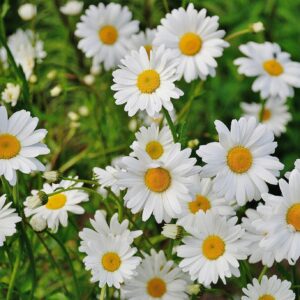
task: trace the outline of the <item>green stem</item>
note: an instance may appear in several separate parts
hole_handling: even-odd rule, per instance
[[[292,275],[293,281],[292,279],[293,283],[293,286],[297,286],[298,282],[297,281],[297,265],[294,265],[292,268]],[[299,288],[294,288],[294,289],[296,295],[295,299],[298,300],[299,300]]]
[[[259,117],[259,121],[262,122],[263,120],[264,113],[265,109],[266,101],[263,99],[261,99],[262,106],[261,109]]]
[[[100,296],[99,300],[104,300],[105,299],[106,289],[106,284],[101,290]]]
[[[82,179],[78,179],[67,177],[61,177],[61,179],[71,181],[80,183],[84,183],[92,185],[98,185],[98,182],[97,181],[89,180]]]
[[[75,288],[75,298],[78,300],[80,299],[80,290],[75,272],[71,259],[63,243],[53,234],[47,231],[46,232],[51,238],[55,240],[60,247],[64,254],[66,258],[70,268],[72,274],[74,286]]]
[[[166,0],[162,0],[163,2],[164,7],[166,12],[168,13],[169,12],[169,8],[168,1]]]
[[[247,34],[252,32],[250,28],[249,28],[242,30],[231,34],[226,37],[225,40],[227,41],[231,41],[229,40],[235,39],[235,38],[245,34]]]
[[[92,189],[84,187],[70,187],[72,188],[63,189],[59,189],[52,193],[47,194],[48,197],[64,192],[74,190],[82,190],[88,193],[90,193],[90,192],[98,195],[100,194],[96,191]]]
[[[169,126],[173,137],[174,142],[177,142],[177,138],[178,139],[175,126],[168,111],[169,110],[166,110],[163,106],[163,112]]]
[[[17,275],[20,264],[21,258],[21,250],[22,252],[21,241],[19,245],[19,250],[15,261],[12,274],[10,280],[8,291],[6,299],[7,300],[16,299],[14,298],[13,297],[13,292]]]
[[[263,277],[266,273],[268,269],[268,266],[264,266],[258,278],[259,283],[260,283]]]

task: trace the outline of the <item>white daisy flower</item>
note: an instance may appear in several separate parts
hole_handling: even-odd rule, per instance
[[[20,222],[22,220],[21,219],[15,211],[15,209],[10,207],[12,204],[12,202],[8,202],[5,206],[6,199],[6,195],[2,195],[1,197],[0,195],[0,247],[2,246],[6,239],[6,237],[12,236],[16,231],[16,223]]]
[[[260,44],[254,42],[250,42],[239,47],[240,51],[248,57],[238,58],[234,62],[238,67],[238,72],[249,77],[258,77],[253,83],[252,88],[253,92],[260,92],[261,98],[278,97],[285,99],[294,95],[293,87],[300,87],[300,63],[291,61],[290,56],[287,52],[282,52],[279,44],[267,42]]]
[[[66,15],[73,16],[80,14],[83,8],[84,3],[81,1],[72,0],[70,1],[69,1],[64,5],[60,7],[60,12]]]
[[[291,283],[286,280],[282,281],[278,279],[276,275],[274,275],[270,278],[264,275],[260,283],[256,278],[252,280],[252,284],[247,284],[247,288],[243,288],[244,297],[243,295],[241,299],[242,300],[295,300],[295,295],[291,288]]]
[[[163,46],[152,50],[149,58],[144,46],[138,51],[133,51],[123,59],[122,58],[120,68],[113,72],[113,80],[115,83],[111,88],[116,92],[114,95],[117,106],[126,103],[125,108],[129,116],[133,116],[139,111],[145,110],[149,116],[153,117],[160,112],[163,107],[169,111],[173,110],[173,105],[170,99],[178,99],[184,93],[175,86],[174,82],[178,77],[176,74],[176,64],[170,51]]]
[[[220,196],[224,196],[226,200],[236,199],[237,203],[242,206],[248,201],[256,200],[260,200],[262,193],[268,192],[268,188],[267,183],[273,184],[277,184],[277,178],[279,175],[279,170],[283,169],[283,164],[280,163],[277,157],[272,156],[278,144],[274,141],[274,134],[264,124],[258,124],[254,117],[232,120],[230,130],[220,121],[215,121],[215,125],[219,136],[219,142],[213,142],[199,147],[197,153],[206,164],[202,169],[201,175],[204,177],[211,177],[216,176],[214,183],[214,191]]]
[[[145,126],[149,126],[153,124],[159,125],[162,124],[167,125],[167,122],[165,118],[164,119],[164,114],[160,112],[161,113],[157,113],[152,117],[151,117],[144,111],[139,111],[137,115],[138,118],[141,123]],[[176,111],[174,107],[173,110],[169,111],[170,117],[174,124],[176,121],[177,116],[176,115]]]
[[[225,34],[225,30],[217,30],[219,25],[217,16],[210,17],[206,15],[206,9],[203,9],[198,12],[190,2],[186,10],[182,8],[172,10],[172,12],[167,14],[165,18],[161,20],[161,24],[158,27],[156,36],[154,40],[154,45],[160,45],[164,44],[167,48],[172,49],[179,62],[177,71],[180,77],[184,77],[185,81],[190,82],[198,77],[202,80],[206,79],[208,75],[215,76],[217,64],[215,58],[222,56],[224,48],[230,45],[222,39]]]
[[[180,144],[174,144],[164,159],[164,161],[153,161],[146,152],[136,148],[135,154],[137,158],[129,157],[122,158],[127,172],[119,173],[120,185],[128,188],[125,197],[124,195],[125,204],[133,213],[137,213],[143,209],[142,219],[145,221],[153,214],[158,223],[164,221],[169,222],[171,218],[177,217],[182,211],[180,201],[189,201],[189,186],[192,182],[192,175],[199,171],[199,167],[195,167],[196,159],[190,158],[191,150],[189,149],[180,150]]]
[[[254,103],[241,103],[241,107],[244,113],[244,116],[247,117],[254,116],[259,122],[262,118],[262,123],[266,125],[269,129],[273,131],[275,136],[279,136],[286,131],[286,126],[288,122],[292,119],[292,115],[288,112],[288,105],[283,101],[279,98],[269,98],[266,102],[262,112],[262,104]]]
[[[294,169],[297,169],[299,173],[300,171],[300,159],[296,159],[296,161],[294,163]],[[289,177],[291,173],[292,172],[287,172],[283,175],[288,179],[289,179]]]
[[[24,203],[25,207],[24,212],[26,217],[34,216],[36,215],[44,219],[47,223],[48,228],[50,228],[53,232],[57,232],[58,228],[60,224],[64,227],[66,227],[68,223],[68,212],[76,214],[83,214],[84,210],[79,204],[83,202],[89,201],[88,194],[80,190],[69,190],[60,192],[48,197],[47,203],[41,206],[31,208],[29,203],[26,200]],[[52,184],[44,183],[42,191],[47,194],[51,194],[57,192],[61,189],[76,188],[80,187],[84,184],[80,183],[76,183],[74,186],[74,182],[70,180],[63,180],[57,184]],[[36,195],[39,191],[33,190],[31,195]]]
[[[142,230],[132,231],[128,230],[129,220],[124,220],[120,223],[118,220],[118,215],[116,212],[112,217],[109,225],[106,221],[105,216],[100,210],[97,210],[94,219],[90,219],[90,223],[94,229],[85,228],[79,233],[79,237],[83,240],[81,241],[79,250],[82,252],[86,252],[88,248],[88,243],[91,241],[97,241],[99,235],[104,235],[108,237],[115,237],[119,235],[123,237],[127,237],[128,242],[132,244],[133,240],[142,234]]]
[[[138,31],[139,23],[138,21],[132,21],[132,15],[127,6],[122,7],[121,4],[111,3],[106,6],[102,3],[99,3],[98,6],[90,5],[81,18],[77,26],[75,33],[81,40],[79,41],[78,48],[82,50],[87,57],[92,57],[95,65],[103,63],[105,70],[113,69],[119,62],[121,58],[125,56],[129,49],[129,45],[128,40]]]
[[[247,253],[250,257],[249,258],[249,262],[254,264],[255,263],[260,262],[264,265],[271,267],[275,260],[275,255],[273,249],[267,250],[259,245],[261,241],[267,233],[267,231],[262,229],[258,230],[252,223],[257,222],[264,217],[257,211],[253,209],[248,209],[246,212],[246,217],[242,218],[242,226],[245,230],[245,235],[244,233],[243,239],[248,243],[247,249]]]
[[[137,252],[137,248],[132,248],[127,236],[123,237],[119,235],[115,236],[109,236],[102,234],[98,234],[90,240],[84,240],[85,245],[83,249],[87,256],[83,259],[86,270],[91,270],[92,276],[91,281],[95,282],[99,281],[99,286],[102,288],[106,283],[109,287],[113,286],[119,289],[121,283],[123,283],[125,279],[129,279],[135,274],[135,270],[142,259],[133,255]]]
[[[1,95],[3,101],[7,103],[11,103],[12,108],[13,107],[16,105],[20,95],[21,90],[20,85],[11,83],[7,83],[5,88]]]
[[[199,212],[206,212],[211,211],[218,215],[227,217],[235,215],[235,211],[225,199],[217,196],[213,189],[213,181],[209,178],[200,179],[200,175],[196,175],[193,184],[191,187],[190,192],[193,196],[192,201],[186,202],[182,202],[182,212],[178,218],[177,224],[183,226],[187,231],[189,227],[194,227],[197,222]]]
[[[173,261],[167,260],[163,251],[162,250],[157,253],[154,249],[151,249],[151,256],[146,256],[136,270],[136,274],[131,280],[126,280],[124,285],[122,288],[122,294],[124,293],[125,299],[132,300],[153,300],[157,299],[166,300],[172,299],[173,300],[180,300],[189,299],[188,295],[185,292],[189,283],[187,276],[177,267]]]
[[[253,223],[259,231],[264,229],[268,232],[260,242],[260,246],[268,250],[276,249],[275,252],[275,258],[277,262],[279,262],[284,259],[288,260],[290,264],[294,264],[300,257],[300,201],[299,197],[300,193],[300,175],[299,171],[295,169],[291,173],[288,184],[284,179],[279,179],[279,186],[283,196],[276,196],[269,194],[262,194],[263,198],[265,201],[265,205],[258,206],[258,210],[263,216],[262,220],[258,223],[257,221]]]
[[[21,66],[24,72],[27,80],[33,74],[33,70],[36,62],[41,63],[42,59],[46,57],[46,53],[43,48],[43,43],[33,31],[29,30],[24,31],[18,28],[17,32],[12,35],[8,37],[8,46],[17,64]],[[2,52],[1,57],[4,66],[8,67],[7,54],[4,48],[2,48],[1,51]]]
[[[16,112],[8,118],[7,112],[5,106],[0,106],[0,176],[4,176],[11,185],[16,185],[17,176],[16,171],[18,170],[27,175],[33,171],[44,171],[45,169],[44,165],[39,162],[35,157],[40,155],[47,154],[50,152],[47,146],[40,142],[42,141],[47,134],[47,130],[43,129],[35,130],[38,123],[38,118],[30,116],[30,112],[23,110]]]
[[[160,131],[159,127],[155,124],[152,124],[149,128],[141,127],[139,131],[135,135],[136,139],[130,147],[133,151],[130,155],[135,157],[136,148],[146,152],[152,160],[163,160],[170,150],[174,144],[172,134],[168,126],[164,126]]]
[[[156,29],[148,29],[148,28],[144,31],[146,32],[140,32],[137,34],[132,36],[131,41],[132,45],[132,49],[139,51],[140,47],[144,47],[149,57],[150,57],[150,51],[152,50],[153,46],[153,41],[156,33]]]
[[[236,225],[237,218],[232,218],[227,221],[225,217],[221,217],[209,211],[208,213],[201,212],[199,213],[197,225],[189,229],[190,236],[183,238],[184,245],[177,247],[177,253],[179,257],[183,258],[179,265],[184,272],[188,272],[192,280],[198,280],[198,282],[206,286],[212,283],[216,284],[219,278],[226,284],[226,277],[230,278],[233,274],[236,278],[240,276],[238,260],[245,259],[245,245],[241,238],[244,232],[240,225]]]

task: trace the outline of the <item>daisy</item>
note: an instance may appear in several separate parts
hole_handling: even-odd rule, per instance
[[[225,34],[225,30],[217,30],[219,25],[217,16],[210,17],[206,15],[206,9],[203,9],[198,12],[190,2],[186,10],[183,8],[175,9],[164,18],[158,28],[156,36],[154,40],[154,45],[160,45],[164,44],[167,48],[172,49],[172,51],[177,58],[179,63],[177,71],[180,77],[184,77],[185,81],[190,82],[198,77],[202,80],[206,79],[208,75],[215,76],[217,64],[215,58],[222,56],[223,51],[229,44],[222,39]]]
[[[10,202],[5,205],[6,199],[6,195],[2,195],[1,197],[0,195],[0,246],[2,246],[6,239],[6,237],[12,236],[16,231],[16,223],[20,222],[22,220],[21,219],[15,211],[15,209],[9,207],[13,204]]]
[[[109,225],[106,221],[105,216],[100,210],[97,210],[94,219],[90,219],[90,222],[93,228],[94,229],[85,228],[79,233],[79,237],[82,239],[79,250],[82,252],[86,252],[88,248],[88,243],[91,241],[97,241],[99,235],[104,235],[108,237],[115,237],[119,235],[123,237],[127,237],[128,242],[132,244],[133,240],[142,234],[142,230],[132,231],[128,230],[129,220],[124,220],[120,223],[118,220],[118,215],[116,212],[112,217]]]
[[[12,35],[8,38],[8,46],[13,56],[16,63],[21,66],[24,72],[27,80],[33,73],[34,68],[36,62],[41,63],[42,59],[46,57],[46,53],[43,48],[43,43],[33,31],[29,30],[24,31],[18,28],[17,32]],[[7,53],[3,47],[1,50],[2,53],[0,57],[1,57],[4,66],[8,67]]]
[[[282,281],[278,279],[276,275],[274,275],[270,278],[264,275],[260,283],[256,278],[252,280],[252,284],[247,284],[247,288],[243,288],[243,292],[246,296],[242,296],[241,300],[295,300],[295,295],[291,288],[291,283],[286,280]]]
[[[130,147],[133,151],[130,155],[135,157],[136,148],[146,152],[152,160],[162,159],[167,155],[169,150],[171,149],[173,144],[174,144],[172,135],[170,130],[168,126],[165,126],[160,130],[158,126],[154,124],[147,128],[142,126],[139,131],[135,135],[136,139]]]
[[[190,158],[191,150],[189,149],[180,150],[180,144],[174,144],[164,159],[164,161],[153,161],[146,152],[136,148],[135,154],[137,158],[129,157],[122,158],[127,172],[119,173],[119,184],[128,188],[125,197],[124,195],[125,204],[133,213],[137,213],[143,210],[142,218],[145,222],[153,214],[157,222],[160,223],[164,220],[168,223],[171,218],[178,216],[182,211],[180,201],[189,201],[189,187],[192,182],[192,175],[199,171],[199,167],[195,167],[196,159]]]
[[[26,217],[34,216],[36,215],[44,219],[47,223],[48,228],[50,228],[53,232],[57,232],[60,223],[64,227],[66,227],[68,223],[68,212],[71,212],[75,214],[84,214],[84,209],[79,205],[81,202],[85,202],[89,200],[88,194],[80,190],[74,190],[64,191],[57,193],[60,189],[65,190],[69,188],[79,188],[84,184],[80,183],[73,184],[75,183],[70,180],[62,180],[60,183],[51,185],[47,183],[44,184],[42,191],[47,194],[56,193],[53,195],[48,197],[47,201],[44,205],[32,208],[29,201],[29,197],[24,203],[25,207],[24,211]],[[39,192],[37,190],[33,190],[31,195],[35,195]]]
[[[187,231],[192,235],[182,239],[184,244],[177,248],[177,255],[184,259],[180,262],[179,266],[184,272],[188,272],[192,280],[198,280],[198,282],[206,286],[212,283],[216,284],[219,278],[226,284],[226,277],[229,278],[233,275],[237,277],[240,276],[238,260],[246,259],[244,243],[241,239],[244,233],[240,225],[236,225],[237,218],[233,218],[228,220],[224,217],[221,217],[211,212],[200,212],[197,225]]]
[[[120,283],[123,283],[125,279],[129,279],[135,274],[135,270],[142,259],[133,255],[137,252],[137,248],[132,248],[127,236],[123,237],[119,235],[115,236],[109,236],[102,234],[97,234],[95,238],[84,240],[84,247],[80,249],[85,252],[86,256],[83,261],[87,270],[91,270],[92,276],[91,281],[95,282],[99,281],[99,285],[102,289],[106,284],[110,287],[113,286],[119,289],[120,287]]]
[[[22,110],[15,113],[8,118],[7,112],[5,106],[0,106],[0,176],[4,176],[11,185],[16,185],[17,177],[16,171],[18,170],[27,175],[33,171],[44,171],[45,167],[35,158],[40,155],[47,154],[50,152],[47,146],[40,142],[42,141],[47,134],[47,130],[43,129],[34,130],[38,123],[38,118],[31,117],[29,112]]]
[[[260,262],[264,265],[270,267],[273,265],[275,258],[274,249],[267,250],[259,245],[261,241],[267,233],[267,231],[261,229],[259,230],[252,224],[260,220],[264,217],[257,211],[253,209],[248,209],[246,212],[246,217],[242,218],[242,226],[245,230],[245,234],[244,234],[243,238],[248,244],[247,248],[249,257],[249,263],[255,263]]]
[[[179,78],[176,74],[176,64],[170,51],[162,46],[153,50],[149,57],[144,47],[141,47],[139,51],[133,51],[122,60],[119,69],[113,72],[113,80],[115,83],[111,88],[116,92],[114,95],[117,105],[121,105],[126,103],[125,108],[129,116],[133,116],[139,111],[145,110],[150,117],[154,117],[163,107],[169,111],[173,110],[173,105],[170,99],[178,99],[184,93],[173,84]]]
[[[213,189],[213,181],[209,178],[200,179],[200,175],[196,175],[192,186],[191,187],[190,191],[193,196],[192,201],[186,202],[182,202],[182,212],[178,218],[177,224],[183,226],[186,230],[190,227],[194,227],[197,221],[198,216],[200,212],[206,212],[211,211],[221,216],[234,216],[235,212],[228,202],[223,198],[217,196]]]
[[[7,103],[11,103],[12,108],[13,107],[16,106],[18,100],[20,95],[21,90],[20,85],[11,83],[7,83],[5,88],[3,92],[1,94],[2,100]]]
[[[292,118],[291,114],[288,111],[288,107],[285,102],[278,98],[269,98],[266,102],[262,112],[262,104],[252,103],[241,103],[241,107],[244,113],[244,116],[247,117],[254,116],[259,122],[261,118],[263,122],[269,129],[273,131],[275,136],[279,136],[286,131],[286,125]]]
[[[288,260],[290,264],[296,263],[300,256],[300,201],[299,197],[300,193],[300,172],[296,169],[291,172],[288,183],[283,179],[279,180],[279,184],[282,196],[276,196],[269,194],[262,194],[263,198],[265,201],[265,205],[259,206],[258,210],[263,216],[262,220],[258,223],[253,223],[259,230],[266,229],[267,233],[261,241],[259,245],[267,250],[277,249],[275,251],[275,258],[277,262],[279,262],[284,259]]]
[[[87,57],[92,57],[94,66],[103,62],[105,70],[113,69],[119,62],[121,58],[125,56],[129,49],[129,45],[128,41],[132,35],[138,31],[139,23],[138,21],[132,21],[132,15],[127,6],[122,7],[121,4],[111,3],[106,6],[102,3],[99,3],[98,6],[92,5],[87,9],[77,25],[75,33],[81,40],[79,41],[78,48],[82,50]]]
[[[170,299],[179,300],[189,299],[189,298],[185,291],[186,291],[189,281],[183,272],[170,259],[168,262],[162,250],[157,253],[154,249],[151,249],[151,255],[146,257],[138,267],[136,271],[137,274],[131,279],[125,281],[124,287],[122,287],[122,293],[124,293],[124,297],[129,300],[153,300],[157,299],[166,300]]]
[[[232,120],[230,130],[220,121],[215,121],[215,125],[219,136],[219,142],[213,142],[199,147],[197,153],[206,164],[202,169],[201,175],[204,177],[211,177],[216,176],[214,184],[214,191],[220,196],[230,201],[235,198],[237,203],[242,206],[248,201],[257,200],[261,200],[261,194],[268,191],[267,183],[273,184],[277,184],[277,176],[279,176],[279,170],[283,169],[283,165],[279,162],[278,158],[272,156],[278,144],[274,141],[274,135],[264,124],[258,124],[254,117]]]
[[[275,43],[266,42],[262,44],[251,42],[240,46],[240,51],[248,57],[238,58],[234,62],[238,67],[238,72],[249,77],[258,77],[253,83],[252,88],[253,92],[260,92],[261,98],[278,97],[284,99],[294,95],[293,87],[300,87],[300,63],[291,61],[290,56],[287,52],[282,52],[280,46]]]
[[[148,29],[148,28],[144,31],[146,32],[141,32],[137,34],[132,36],[131,40],[132,44],[132,49],[139,51],[140,47],[144,47],[149,57],[150,57],[150,51],[152,50],[153,46],[153,42],[156,32],[156,30],[154,29]]]

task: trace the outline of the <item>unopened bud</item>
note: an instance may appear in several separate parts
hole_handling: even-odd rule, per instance
[[[48,171],[44,172],[44,173],[42,177],[48,181],[48,182],[53,183],[59,180],[60,176],[59,172],[57,171]]]
[[[39,190],[38,195],[40,199],[42,205],[43,203],[43,205],[47,203],[48,201],[48,196],[44,191],[40,191]]]
[[[39,232],[40,232],[46,229],[47,224],[45,219],[41,217],[38,215],[34,215],[30,220],[30,222],[29,222],[34,231]]]
[[[194,148],[198,146],[199,144],[199,140],[198,139],[194,139],[189,141],[188,142],[188,147],[190,148]]]
[[[183,229],[182,227],[176,224],[165,224],[163,227],[162,235],[163,235],[168,238],[173,239],[177,239],[182,237]]]
[[[37,193],[36,195],[28,196],[25,201],[24,203],[27,207],[32,209],[37,207],[41,205],[42,203],[41,199]]]
[[[56,97],[60,95],[62,91],[62,88],[58,85],[56,86],[50,90],[50,94],[52,97]]]
[[[190,295],[197,295],[199,294],[201,290],[201,286],[198,284],[190,284],[192,285],[188,285],[186,289],[186,292]]]
[[[264,25],[262,22],[255,22],[257,23],[253,23],[250,27],[253,32],[256,33],[260,32],[265,30]]]

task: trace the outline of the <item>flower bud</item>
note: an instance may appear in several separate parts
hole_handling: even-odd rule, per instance
[[[28,21],[32,19],[36,16],[37,10],[36,6],[30,3],[26,3],[26,4],[21,5],[18,10],[18,13],[22,20]]]
[[[56,86],[50,90],[50,94],[52,97],[56,97],[60,95],[62,91],[62,88],[58,85]]]
[[[182,237],[183,229],[182,227],[177,225],[178,224],[165,224],[163,227],[162,235],[163,235],[168,238],[173,239],[177,239],[181,237]]]
[[[20,93],[21,89],[19,85],[16,85],[12,83],[7,83],[5,88],[1,95],[2,100],[7,103],[11,103],[12,106],[15,106],[17,103]]]
[[[198,284],[190,284],[192,285],[188,285],[186,289],[186,292],[190,295],[197,295],[199,294],[201,290],[201,286]]]
[[[84,83],[89,86],[93,84],[95,81],[95,77],[91,74],[87,74],[89,75],[85,75],[83,79]]]
[[[194,139],[189,141],[188,142],[188,147],[190,148],[194,148],[198,146],[199,144],[199,140],[198,139]]]
[[[60,7],[61,14],[62,13],[66,15],[72,16],[80,14],[81,10],[82,12],[83,4],[85,4],[81,1],[71,0],[72,1],[68,1],[64,6]]]
[[[253,32],[256,33],[260,32],[265,30],[264,25],[262,22],[255,22],[257,23],[253,23],[250,27]]]
[[[48,181],[48,182],[53,183],[59,180],[60,175],[58,171],[48,171],[44,172],[44,173],[42,177]]]
[[[78,110],[79,114],[84,117],[85,117],[89,115],[89,110],[87,106],[80,106]]]
[[[38,215],[34,215],[30,220],[30,222],[29,222],[34,231],[39,232],[40,232],[46,229],[47,224],[45,219],[41,217]]]
[[[27,197],[24,203],[27,207],[32,209],[37,207],[41,205],[42,203],[41,199],[37,193],[36,195],[32,195]]]

